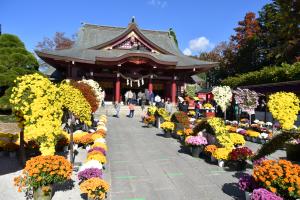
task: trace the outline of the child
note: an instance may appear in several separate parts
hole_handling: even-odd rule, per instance
[[[134,103],[133,105],[132,101],[130,101],[129,106],[130,114],[129,112],[129,116],[131,119],[134,115]]]

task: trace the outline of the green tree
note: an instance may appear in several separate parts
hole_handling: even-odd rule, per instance
[[[8,101],[11,91],[11,86],[13,85],[13,81],[19,76],[36,72],[38,71],[39,64],[33,54],[27,51],[23,43],[17,36],[10,34],[4,34],[0,36],[0,90],[1,94],[0,103],[0,109],[10,109],[10,105]]]
[[[291,63],[295,62],[300,52],[300,34],[299,30],[300,14],[300,0],[273,0],[273,2],[265,5],[259,13],[259,17],[258,20],[260,24],[261,30],[261,38],[260,36],[261,44],[261,54],[264,59],[266,64],[271,65],[276,64],[280,64],[283,62]]]

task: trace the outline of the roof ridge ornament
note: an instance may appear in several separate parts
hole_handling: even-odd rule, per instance
[[[135,16],[132,16],[131,23],[135,23]]]

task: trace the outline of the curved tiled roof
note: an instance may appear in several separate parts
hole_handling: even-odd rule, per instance
[[[87,61],[94,64],[96,60],[116,60],[132,55],[140,55],[151,59],[156,62],[175,65],[177,69],[189,68],[214,67],[219,63],[203,61],[183,55],[177,46],[172,36],[167,31],[156,31],[139,29],[135,23],[130,23],[127,28],[117,27],[101,26],[88,24],[84,24],[81,28],[78,34],[78,38],[73,47],[69,49],[49,51],[35,51],[41,57],[48,57],[55,56],[60,58],[77,59]],[[163,53],[158,53],[135,50],[111,49],[112,50],[103,49],[104,45],[110,44],[118,38],[122,37],[130,31],[135,31],[155,48],[157,48]]]

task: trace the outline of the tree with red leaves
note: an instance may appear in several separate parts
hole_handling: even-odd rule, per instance
[[[236,46],[238,49],[242,47],[243,45],[247,45],[247,43],[250,39],[251,40],[259,34],[260,30],[260,28],[258,20],[256,18],[255,13],[251,12],[247,12],[245,16],[243,21],[239,21],[238,24],[238,28],[237,26],[234,30],[236,31],[236,35],[231,36],[231,39],[234,43],[235,41]]]
[[[77,36],[72,36],[72,39],[67,37],[66,37],[64,32],[56,32],[53,38],[54,39],[51,39],[47,37],[44,38],[42,42],[38,42],[38,44],[36,47],[37,49],[42,50],[54,50],[67,49],[72,47],[75,41],[75,37]]]

